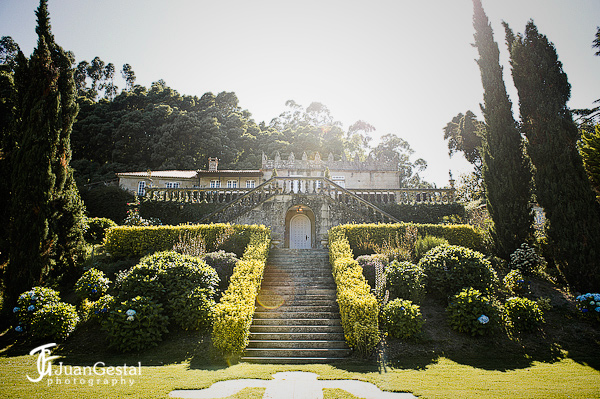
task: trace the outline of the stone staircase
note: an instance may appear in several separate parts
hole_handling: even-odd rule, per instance
[[[345,341],[337,304],[335,286],[326,250],[273,249],[270,254],[265,270],[263,282],[257,300],[256,308],[250,332],[250,341],[241,360],[250,362],[271,363],[326,363],[344,359],[351,353]]]

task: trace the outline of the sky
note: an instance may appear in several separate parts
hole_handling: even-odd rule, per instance
[[[137,77],[136,83],[147,86],[160,79],[182,94],[202,96],[206,92],[234,91],[242,107],[251,112],[255,121],[268,123],[286,109],[285,102],[290,99],[306,107],[313,102],[322,102],[345,128],[360,119],[375,126],[373,145],[382,135],[393,133],[405,139],[415,151],[413,158],[421,157],[429,163],[424,178],[440,187],[447,186],[450,169],[455,177],[473,170],[460,153],[449,158],[447,144],[443,139],[443,127],[456,115],[471,110],[480,118],[483,95],[479,70],[476,64],[477,50],[473,47],[472,0],[343,0],[209,0],[49,0],[51,26],[57,43],[75,54],[77,62],[90,61],[97,56],[107,63],[112,62],[119,71],[125,62],[131,65]],[[501,52],[505,83],[518,119],[518,97],[513,86],[501,22],[506,20],[515,32],[523,32],[528,19],[533,19],[541,33],[554,43],[572,87],[570,108],[589,108],[600,96],[600,57],[594,56],[592,45],[600,19],[600,0],[482,0]],[[37,0],[0,0],[0,36],[12,36],[27,56],[32,53],[37,41],[35,32]]]

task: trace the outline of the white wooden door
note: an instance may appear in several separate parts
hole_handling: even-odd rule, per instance
[[[305,215],[300,214],[293,217],[290,222],[290,248],[301,249],[311,249],[311,223],[309,218]]]

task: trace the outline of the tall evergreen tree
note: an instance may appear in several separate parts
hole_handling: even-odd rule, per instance
[[[473,22],[475,30],[475,45],[480,57],[477,61],[480,69],[484,95],[484,103],[481,107],[485,121],[481,154],[482,160],[482,173],[488,210],[494,223],[491,232],[495,242],[498,255],[506,258],[523,243],[532,238],[532,216],[530,208],[531,192],[531,170],[529,160],[524,152],[523,142],[512,113],[512,104],[508,97],[502,75],[502,69],[499,63],[499,54],[498,45],[494,40],[491,26],[479,0],[473,0],[474,8]]]
[[[507,41],[510,49],[513,80],[518,91],[522,128],[527,138],[528,150],[535,170],[535,188],[538,201],[545,211],[548,220],[547,235],[556,253],[559,268],[571,285],[580,290],[597,290],[600,285],[600,207],[590,186],[577,146],[579,133],[567,104],[570,94],[570,84],[559,60],[554,45],[540,32],[531,20],[526,26],[525,34],[515,36],[505,23]]]
[[[41,0],[36,12],[38,41],[37,46],[29,60],[19,53],[15,72],[16,106],[15,140],[17,144],[12,158],[10,247],[9,258],[5,279],[8,304],[14,303],[18,294],[49,277],[73,276],[78,251],[82,241],[82,228],[83,206],[74,183],[69,163],[71,158],[70,141],[71,128],[78,111],[72,67],[73,57],[56,44],[51,32],[46,0]]]

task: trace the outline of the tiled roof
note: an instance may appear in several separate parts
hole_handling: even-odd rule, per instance
[[[162,171],[151,171],[149,176],[148,171],[140,172],[127,172],[117,173],[117,176],[122,177],[140,177],[163,178],[180,178],[191,179],[197,177],[197,171],[189,170],[166,170]]]

